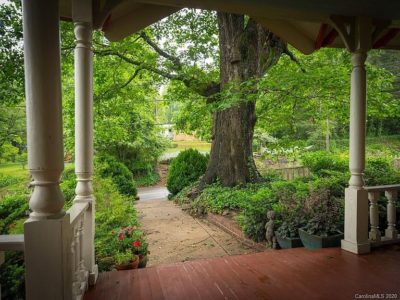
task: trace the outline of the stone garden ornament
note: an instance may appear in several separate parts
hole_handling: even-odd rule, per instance
[[[268,221],[265,226],[266,232],[266,234],[267,246],[271,248],[276,249],[277,247],[276,236],[275,238],[274,232],[274,228],[275,212],[273,211],[268,211],[267,214]]]

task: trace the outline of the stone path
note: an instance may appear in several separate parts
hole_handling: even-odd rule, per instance
[[[195,219],[181,210],[179,206],[175,205],[172,201],[168,201],[166,197],[168,193],[164,187],[155,187],[153,188],[143,188],[139,189],[139,196],[141,200],[137,201],[135,205],[139,215],[141,225],[147,235],[150,253],[148,266],[173,263],[202,258],[208,258],[249,253],[255,252],[254,250],[243,245],[234,238],[214,225],[204,220]]]

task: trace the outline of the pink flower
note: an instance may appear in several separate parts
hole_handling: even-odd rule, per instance
[[[122,241],[124,237],[122,233],[119,233],[118,236],[118,240],[121,241]]]
[[[140,245],[140,241],[136,240],[131,244],[135,247],[139,247]]]

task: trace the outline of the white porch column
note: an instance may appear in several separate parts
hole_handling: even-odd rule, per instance
[[[367,55],[366,51],[361,49],[356,52],[352,53],[352,62],[353,68],[351,78],[350,123],[350,142],[349,149],[350,155],[349,164],[351,175],[349,186],[345,191],[345,236],[342,242],[342,248],[355,253],[366,253],[370,251],[370,246],[368,238],[368,213],[369,207],[367,191],[363,189],[364,185],[365,153],[366,115],[366,77],[365,62]]]
[[[85,214],[83,248],[83,258],[85,263],[85,267],[89,272],[89,283],[94,285],[98,274],[97,265],[95,265],[94,241],[95,229],[95,199],[93,193],[92,183],[93,165],[93,68],[92,64],[93,58],[92,47],[92,27],[90,22],[74,22],[75,26],[74,30],[76,39],[75,58],[75,170],[77,178],[76,196],[74,202],[86,202],[90,204]]]
[[[48,0],[23,0],[23,19],[25,70],[25,81],[27,124],[28,162],[34,188],[29,204],[32,211],[29,218],[24,225],[26,280],[27,299],[61,299],[69,296],[65,288],[68,283],[68,275],[63,274],[66,264],[66,249],[63,249],[63,241],[67,238],[65,229],[69,222],[63,210],[64,198],[60,190],[59,181],[64,165],[64,161],[61,104],[61,85],[59,31],[59,12],[58,1]]]
[[[366,77],[365,63],[368,51],[371,47],[372,23],[370,18],[356,17],[353,21],[353,26],[348,26],[344,24],[337,24],[337,28],[341,31],[341,35],[349,49],[352,55],[352,63],[350,109],[350,116],[349,167],[351,173],[351,177],[349,181],[349,186],[345,191],[345,228],[344,239],[341,244],[343,249],[358,254],[370,252],[370,243],[368,237],[368,213],[369,209],[368,194],[364,188],[365,150],[366,122],[366,86],[367,82]],[[351,28],[351,32],[347,32],[347,27]]]

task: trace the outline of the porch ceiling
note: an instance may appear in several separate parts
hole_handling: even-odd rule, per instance
[[[340,48],[345,47],[335,28],[334,16],[350,17],[359,16],[373,18],[373,26],[371,34],[373,38],[373,48],[400,49],[400,1],[394,0],[295,0],[233,0],[229,1],[219,0],[142,0],[138,1],[126,0],[93,0],[93,23],[96,28],[102,28],[107,38],[111,41],[117,41],[154,23],[184,7],[198,8],[246,14],[256,19],[283,39],[307,55],[322,47],[335,47]],[[72,0],[60,0],[61,18],[68,20],[72,20]]]

